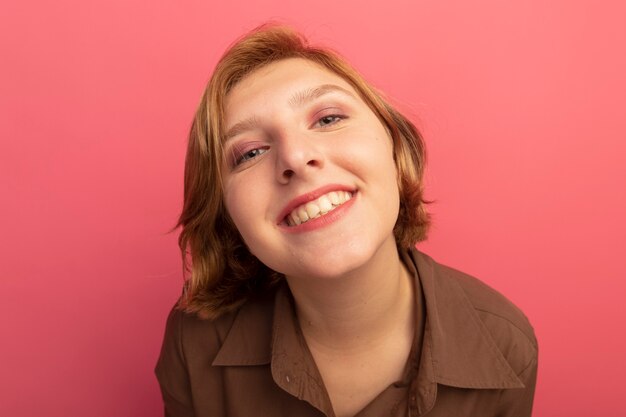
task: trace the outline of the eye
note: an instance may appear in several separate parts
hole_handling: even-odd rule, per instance
[[[255,148],[246,150],[241,153],[236,153],[234,156],[234,165],[236,166],[246,162],[252,160],[265,153],[269,149],[266,147],[261,147],[259,148]]]
[[[326,115],[318,119],[316,123],[315,124],[316,127],[321,127],[323,128],[337,123],[342,120],[346,118],[345,116],[334,114],[329,114],[331,115]]]

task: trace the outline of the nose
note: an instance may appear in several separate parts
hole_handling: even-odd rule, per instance
[[[312,175],[324,166],[324,160],[323,153],[316,144],[311,141],[312,138],[302,137],[297,139],[293,138],[281,140],[277,147],[276,173],[278,182],[282,184],[286,184],[295,179],[300,178],[304,179],[308,176]]]

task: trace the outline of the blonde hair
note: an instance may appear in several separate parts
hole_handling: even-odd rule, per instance
[[[186,157],[184,181],[184,206],[177,225],[182,227],[179,239],[187,280],[179,305],[184,310],[210,319],[237,308],[254,294],[262,292],[281,280],[281,275],[265,266],[249,252],[228,214],[224,204],[222,185],[222,169],[224,125],[224,100],[233,87],[248,74],[269,63],[289,58],[303,58],[322,66],[349,82],[387,129],[393,142],[400,198],[400,211],[393,231],[398,245],[406,248],[426,238],[430,218],[425,209],[422,181],[425,162],[425,147],[421,135],[412,123],[384,100],[380,93],[367,83],[361,75],[337,54],[328,49],[310,46],[302,35],[285,26],[265,25],[254,30],[233,44],[220,59],[205,90],[191,127]]]

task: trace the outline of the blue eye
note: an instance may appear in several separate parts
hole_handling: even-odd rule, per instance
[[[322,117],[317,121],[316,125],[323,127],[329,126],[336,123],[345,118],[344,116],[337,115],[331,114],[333,115],[327,115]]]
[[[243,153],[237,158],[236,159],[235,164],[238,165],[247,161],[249,161],[261,155],[267,151],[267,148],[254,148],[256,149],[251,149]]]

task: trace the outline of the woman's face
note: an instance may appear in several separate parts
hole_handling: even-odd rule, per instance
[[[384,245],[395,245],[393,230],[398,214],[399,194],[391,139],[382,124],[349,83],[333,73],[308,60],[294,58],[275,62],[254,71],[237,84],[226,97],[225,106],[226,139],[224,149],[224,186],[226,207],[249,249],[259,260],[271,268],[290,277],[329,278],[341,276],[366,265]]]

